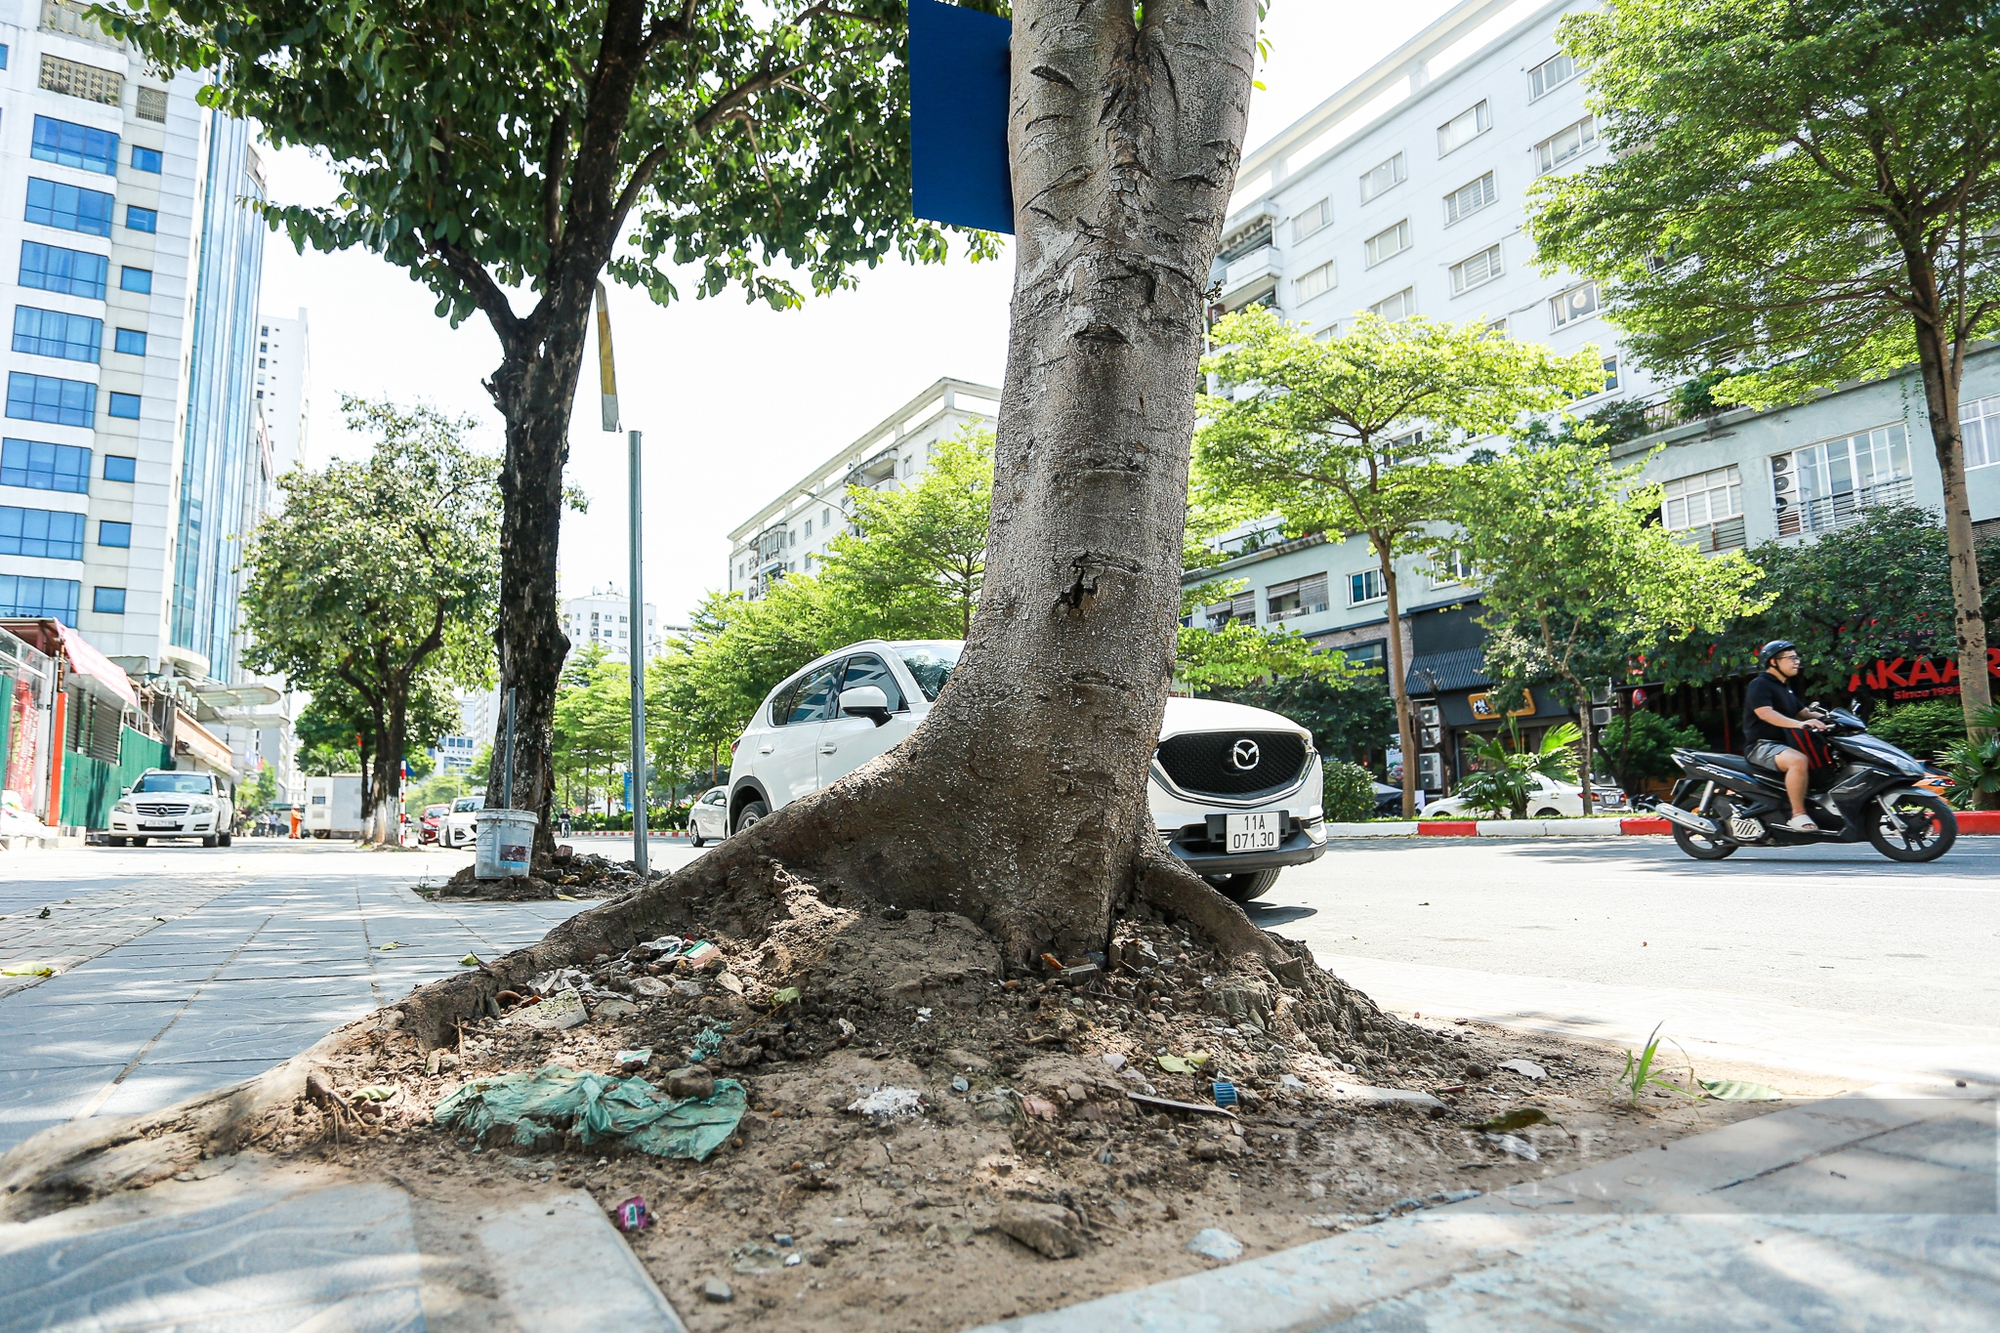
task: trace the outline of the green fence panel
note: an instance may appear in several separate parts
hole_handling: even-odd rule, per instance
[[[10,674],[0,670],[0,779],[4,779],[11,750],[11,735],[13,724],[14,677]],[[0,781],[0,786],[4,786],[4,781]]]
[[[109,828],[111,809],[124,790],[134,784],[139,776],[150,768],[172,768],[170,747],[130,728],[120,728],[120,762],[115,766],[74,750],[65,750],[61,817],[64,824],[93,830]]]

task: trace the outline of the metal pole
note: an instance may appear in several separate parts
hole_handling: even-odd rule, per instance
[[[515,718],[516,690],[511,686],[507,691],[504,736],[504,748],[502,772],[502,809],[514,809],[513,786],[515,751]]]
[[[645,746],[644,683],[646,635],[643,611],[643,592],[641,431],[628,431],[630,543],[630,630],[628,651],[631,701],[631,771],[633,779],[634,868],[642,879],[648,874],[647,824],[647,772]]]

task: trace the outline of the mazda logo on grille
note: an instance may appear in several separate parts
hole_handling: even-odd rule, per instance
[[[1230,753],[1230,761],[1236,769],[1246,771],[1256,768],[1261,760],[1260,746],[1253,740],[1245,738],[1235,742]]]

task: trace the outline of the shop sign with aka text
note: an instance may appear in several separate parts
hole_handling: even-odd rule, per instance
[[[1850,694],[1871,696],[1896,701],[1907,701],[1958,696],[1961,692],[1957,664],[1953,659],[1920,657],[1912,659],[1880,659],[1866,668],[1852,674],[1848,687]],[[2000,647],[1988,649],[1988,672],[1990,677],[2000,678]]]

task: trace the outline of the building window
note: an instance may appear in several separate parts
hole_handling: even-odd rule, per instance
[[[115,176],[119,138],[117,134],[37,114],[33,122],[31,156],[35,159]]]
[[[102,321],[96,318],[17,305],[14,320],[12,350],[29,354],[94,363],[100,360]]]
[[[121,290],[148,295],[152,290],[153,272],[149,270],[128,266],[121,266]]]
[[[1291,218],[1292,240],[1296,244],[1330,225],[1334,219],[1330,199],[1323,199],[1316,204]]]
[[[1445,156],[1491,129],[1492,122],[1489,104],[1483,100],[1439,127],[1437,131],[1439,156]]]
[[[160,150],[133,145],[130,152],[130,165],[136,171],[157,174],[163,172],[163,156]]]
[[[124,78],[122,74],[44,53],[41,57],[39,84],[42,89],[73,96],[101,104],[116,106],[121,103]]]
[[[109,395],[109,405],[108,412],[111,417],[125,419],[138,419],[141,414],[141,395],[113,391]]]
[[[130,523],[107,520],[100,520],[98,544],[102,547],[127,548],[131,547],[131,534],[132,528]]]
[[[104,237],[110,236],[114,200],[112,194],[30,177],[28,184],[25,220],[29,222]]]
[[[1387,662],[1386,641],[1377,640],[1369,643],[1340,645],[1335,650],[1341,653],[1350,667],[1363,671],[1372,672],[1386,671]]]
[[[42,558],[79,560],[83,558],[84,515],[70,512],[34,509],[0,505],[0,554]]]
[[[91,450],[87,448],[15,439],[0,440],[0,485],[84,494],[88,492]]]
[[[1595,144],[1594,116],[1585,117],[1535,146],[1538,174],[1547,174],[1577,157]]]
[[[1404,154],[1399,152],[1360,176],[1360,201],[1366,204],[1403,181],[1407,177]]]
[[[1332,260],[1307,272],[1295,281],[1296,298],[1301,302],[1307,301],[1323,294],[1336,285],[1336,265]]]
[[[1490,171],[1444,197],[1444,222],[1449,226],[1464,218],[1493,204],[1497,197],[1494,173]]]
[[[1370,311],[1383,319],[1391,322],[1407,318],[1414,314],[1416,307],[1413,288],[1407,288],[1370,306]]]
[[[115,332],[115,349],[118,353],[143,357],[147,351],[147,335],[145,331],[118,327]]]
[[[1551,330],[1561,329],[1594,315],[1598,309],[1598,295],[1596,283],[1592,280],[1552,297],[1549,302]]]
[[[1842,438],[1819,442],[1770,460],[1779,537],[1834,530],[1860,518],[1869,506],[1908,502],[1912,492],[1910,456],[1905,426],[1900,421]]]
[[[1349,605],[1361,605],[1386,598],[1385,588],[1379,568],[1352,573],[1349,577]]]
[[[1321,573],[1297,580],[1270,586],[1267,590],[1267,623],[1276,623],[1287,619],[1324,612],[1329,608],[1327,574]]]
[[[804,522],[803,532],[805,537],[810,538],[813,533],[813,519],[807,518]]]
[[[108,481],[130,483],[135,482],[136,472],[136,459],[131,456],[106,455],[103,464],[103,478]]]
[[[75,627],[81,585],[79,580],[0,574],[0,616],[56,619],[68,626]]]
[[[88,428],[95,426],[95,384],[18,372],[9,372],[6,415],[11,418]]]
[[[1621,384],[1619,362],[1616,356],[1603,358],[1602,365],[1605,375],[1604,386],[1602,392],[1609,393],[1618,390]]]
[[[1572,58],[1567,54],[1559,54],[1529,70],[1531,101],[1536,100],[1573,79],[1576,73],[1576,67]]]
[[[2000,464],[2000,396],[1990,396],[1961,405],[1960,415],[1965,465],[1970,468]]]
[[[1453,550],[1433,563],[1430,574],[1432,589],[1469,584],[1473,578],[1473,567],[1461,551]]]
[[[1418,428],[1393,438],[1388,443],[1388,457],[1392,462],[1400,460],[1407,461],[1420,450],[1428,437],[1425,429]]]
[[[158,211],[129,204],[127,210],[126,225],[130,230],[148,233],[157,233]]]
[[[8,66],[8,59],[9,49],[6,44],[0,42],[0,70],[5,70]]]
[[[140,119],[163,124],[167,118],[168,96],[166,90],[142,86],[137,89],[136,98],[136,116]]]
[[[1681,540],[1706,552],[1740,548],[1746,544],[1739,467],[1731,466],[1665,482],[1662,486],[1662,526]]]
[[[1365,241],[1366,260],[1368,267],[1374,267],[1387,259],[1408,250],[1413,243],[1410,223],[1406,218]]]
[[[1450,267],[1451,292],[1456,296],[1493,280],[1503,274],[1501,246],[1496,244]]]
[[[126,588],[94,587],[93,612],[97,614],[122,615],[126,608]]]
[[[18,281],[21,286],[101,300],[105,295],[109,262],[105,256],[27,241],[23,241]]]

